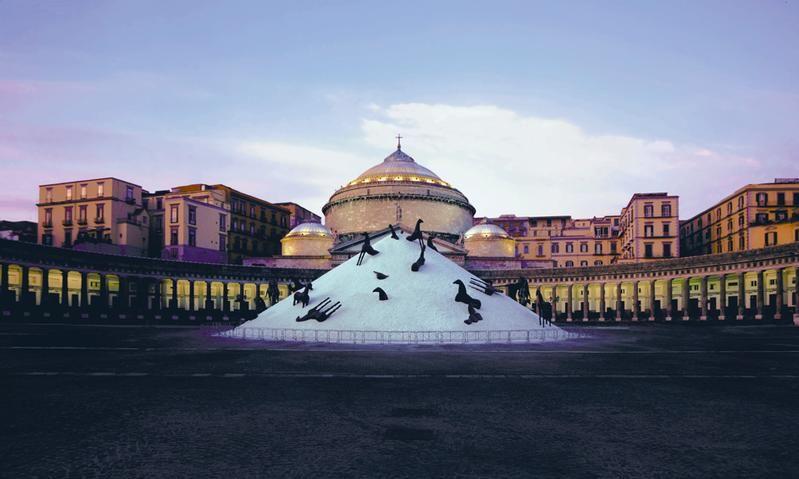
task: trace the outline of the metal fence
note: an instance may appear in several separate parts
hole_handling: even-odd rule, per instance
[[[580,332],[570,332],[554,327],[535,330],[458,331],[388,331],[284,329],[249,327],[242,327],[219,333],[222,337],[283,342],[331,343],[344,344],[521,344],[584,338],[587,334]]]

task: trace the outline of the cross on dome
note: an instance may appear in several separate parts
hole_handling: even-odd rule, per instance
[[[399,133],[396,137],[397,141],[398,141],[397,145],[397,149],[400,150],[401,150],[401,141],[402,137]]]

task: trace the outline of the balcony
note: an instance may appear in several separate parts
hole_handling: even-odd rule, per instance
[[[43,228],[51,228],[52,226],[52,221],[44,221],[42,225]]]
[[[94,219],[95,224],[104,224],[104,217],[98,217]]]
[[[73,224],[72,220],[70,219],[66,219],[62,221],[62,225],[65,226],[72,226]]]
[[[77,220],[77,224],[79,225],[83,225],[84,227],[88,223],[86,218],[80,218]]]
[[[135,205],[136,201],[135,198],[126,198],[124,202],[130,205]]]

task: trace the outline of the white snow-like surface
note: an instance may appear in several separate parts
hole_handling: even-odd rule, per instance
[[[366,257],[361,266],[357,266],[357,255],[314,281],[308,306],[293,305],[293,294],[260,314],[257,318],[242,325],[226,335],[235,337],[328,342],[455,342],[531,342],[568,338],[569,334],[553,325],[542,327],[536,314],[503,294],[488,295],[469,287],[469,280],[476,277],[439,253],[428,247],[425,252],[426,262],[418,272],[412,272],[410,266],[417,260],[420,250],[418,242],[409,242],[401,232],[399,241],[387,236],[372,245],[380,254]],[[484,320],[468,325],[463,322],[468,318],[467,305],[453,301],[458,291],[457,279],[462,280],[467,287],[468,294],[482,302],[480,313]],[[328,296],[333,303],[340,300],[342,307],[324,322],[312,320],[297,323],[296,319]],[[388,296],[388,300],[379,302],[377,293],[371,291],[380,286]],[[383,280],[377,280],[374,270],[390,276]]]

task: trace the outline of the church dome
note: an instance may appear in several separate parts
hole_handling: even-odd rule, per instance
[[[337,190],[322,209],[325,216],[325,224],[339,241],[345,241],[364,232],[382,231],[390,224],[402,226],[412,230],[418,218],[423,219],[425,232],[436,234],[440,238],[455,241],[472,226],[475,209],[462,193],[429,169],[419,164],[403,150],[398,142],[396,150],[380,162]]]
[[[443,181],[440,177],[427,168],[415,162],[413,158],[405,153],[398,146],[397,150],[388,156],[380,163],[370,168],[364,172],[357,178],[349,183],[348,186],[352,186],[360,184],[366,184],[374,182],[399,181],[408,182],[434,184],[444,186],[450,186],[447,182]]]
[[[320,237],[332,237],[333,235],[329,229],[323,225],[318,223],[312,223],[303,223],[297,226],[287,233],[286,237],[305,237],[309,236]]]
[[[488,223],[482,223],[474,226],[464,233],[464,239],[505,239],[509,238],[508,232],[496,225]]]

